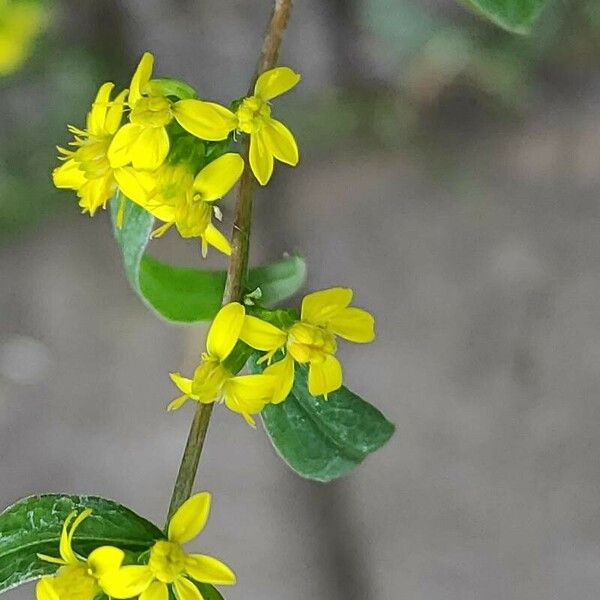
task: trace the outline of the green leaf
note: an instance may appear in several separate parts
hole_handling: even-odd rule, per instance
[[[77,553],[86,556],[94,549],[103,545],[114,545],[124,550],[140,552],[149,548],[157,539],[164,538],[164,534],[154,525],[116,502],[93,496],[43,495],[33,496],[20,500],[0,514],[0,593],[39,577],[56,571],[56,566],[40,560],[37,553],[58,557],[60,533],[65,519],[71,512],[91,508],[93,513],[76,530],[73,547]]]
[[[312,396],[307,389],[307,367],[296,364],[296,373],[292,392],[283,403],[267,405],[261,413],[263,424],[275,449],[282,459],[296,472],[304,478],[327,482],[347,474],[360,464],[367,456],[383,446],[393,434],[395,427],[380,411],[345,387],[329,394],[327,399]],[[252,360],[249,367],[256,372],[262,371],[262,367]]]
[[[546,3],[546,0],[462,0],[464,4],[472,8],[476,12],[482,15],[500,27],[514,33],[524,34],[529,33],[535,21]]]
[[[201,593],[204,600],[224,600],[224,599],[220,592],[213,586],[209,584],[194,581],[194,583]]]
[[[124,209],[124,221],[121,229],[114,227],[114,235],[121,249],[127,278],[134,290],[146,305],[165,319],[181,323],[193,323],[212,319],[221,306],[226,276],[226,271],[202,270],[171,266],[144,254],[154,223],[153,216],[133,202],[126,201]],[[272,264],[251,269],[248,280],[248,291],[260,288],[262,305],[272,306],[297,292],[303,284],[306,276],[306,265],[303,258],[293,255]],[[120,198],[116,198],[110,203],[114,221]],[[198,243],[198,256],[201,261],[200,250]]]

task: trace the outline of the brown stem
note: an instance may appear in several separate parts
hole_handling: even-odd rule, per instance
[[[249,258],[249,248],[254,180],[249,164],[249,141],[246,136],[243,147],[243,157],[246,164],[237,191],[232,240],[232,252],[228,270],[223,300],[223,304],[241,300],[244,290]],[[213,404],[198,404],[191,426],[172,496],[168,514],[169,520],[180,506],[190,497],[213,408]],[[292,9],[293,0],[275,0],[274,6],[265,36],[257,70],[253,80],[250,93],[257,78],[261,73],[274,67],[277,62],[279,51]]]
[[[243,157],[246,165],[237,190],[237,194],[232,241],[232,253],[228,272],[223,301],[225,303],[241,300],[244,288],[248,265],[252,207],[252,194],[255,180],[249,165],[249,140],[246,136],[243,147]],[[253,94],[253,88],[257,77],[263,72],[274,67],[277,62],[283,35],[288,23],[292,8],[293,0],[276,0],[264,40],[255,76],[250,87],[249,94]]]

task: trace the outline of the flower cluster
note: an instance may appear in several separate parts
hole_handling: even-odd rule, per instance
[[[59,566],[55,575],[42,577],[36,585],[36,600],[92,600],[102,592],[115,599],[125,599],[137,597],[141,600],[168,600],[169,588],[173,586],[179,600],[204,600],[194,581],[222,586],[235,584],[235,575],[229,567],[212,556],[186,553],[182,546],[197,536],[204,527],[209,516],[211,497],[209,493],[203,492],[190,497],[176,512],[168,524],[167,538],[157,540],[148,552],[139,557],[140,564],[124,564],[126,554],[122,549],[112,546],[102,546],[92,551],[86,559],[80,556],[73,550],[73,540],[76,530],[93,511],[86,509],[79,514],[75,511],[68,516],[63,526],[59,546],[59,557],[38,555],[40,559]]]
[[[343,378],[341,364],[335,356],[337,348],[336,336],[358,343],[372,342],[375,336],[373,316],[363,309],[349,306],[354,293],[349,288],[333,288],[309,294],[303,298],[300,315],[289,314],[286,325],[278,326],[269,321],[269,311],[261,310],[259,316],[248,314],[244,306],[238,303],[229,303],[220,310],[209,329],[206,349],[192,379],[186,379],[178,373],[171,373],[171,379],[184,394],[170,403],[169,410],[178,409],[189,399],[206,404],[223,400],[228,408],[242,415],[248,424],[255,425],[252,415],[259,413],[269,403],[279,404],[288,397],[293,387],[296,363],[308,366],[308,391],[314,396],[325,396],[341,387]],[[261,374],[235,375],[235,361],[227,361],[244,344],[263,354],[257,363],[268,365]]]
[[[279,121],[272,117],[269,101],[294,87],[301,77],[288,67],[278,67],[263,73],[257,80],[252,95],[233,102],[230,108],[199,99],[191,88],[182,82],[152,78],[154,62],[152,54],[145,52],[132,78],[129,89],[114,95],[114,83],[105,83],[100,87],[88,116],[85,128],[68,127],[74,138],[67,148],[59,148],[62,164],[53,171],[53,179],[56,187],[76,190],[82,210],[92,215],[120,191],[123,200],[116,220],[119,226],[126,198],[133,201],[164,223],[153,234],[158,237],[173,225],[182,237],[201,239],[203,256],[210,245],[226,254],[232,253],[229,241],[212,222],[213,214],[219,219],[221,214],[216,202],[230,191],[242,174],[246,164],[239,154],[228,151],[239,133],[250,136],[249,166],[260,184],[266,185],[272,176],[275,159],[290,165],[297,165],[299,158],[297,144],[291,132]]]
[[[228,255],[233,251],[229,241],[212,222],[222,217],[217,202],[228,193],[248,167],[260,184],[266,185],[272,176],[275,159],[292,166],[298,164],[298,148],[291,132],[271,115],[271,100],[295,87],[301,77],[286,66],[262,72],[249,96],[233,101],[229,107],[199,99],[193,89],[179,80],[153,78],[154,57],[148,52],[142,58],[127,89],[116,93],[114,83],[104,83],[97,92],[84,128],[68,127],[74,138],[67,148],[59,148],[62,164],[52,172],[56,187],[76,190],[82,210],[92,215],[112,198],[117,198],[115,226],[123,227],[126,202],[133,202],[163,223],[152,234],[158,238],[173,226],[183,238],[199,238],[205,256],[209,245]],[[268,405],[284,402],[295,389],[325,399],[343,385],[343,369],[336,355],[338,337],[357,343],[369,343],[376,337],[373,315],[352,305],[353,291],[337,287],[306,294],[299,309],[268,310],[254,304],[258,294],[250,293],[241,302],[231,302],[221,307],[209,329],[204,353],[191,379],[174,372],[170,377],[182,394],[168,405],[168,410],[176,410],[191,400],[206,406],[220,401],[254,427],[254,417]],[[100,546],[84,557],[73,550],[75,530],[92,514],[90,509],[70,514],[63,525],[57,557],[38,554],[39,558],[58,567],[55,574],[39,579],[36,590],[37,600],[92,600],[102,594],[116,600],[134,598],[141,600],[204,600],[197,584],[235,584],[235,575],[228,566],[211,556],[187,553],[182,546],[202,531],[210,511],[210,494],[201,492],[183,503],[168,523],[167,534],[140,555],[112,546]],[[243,134],[247,136],[247,162],[232,147]],[[254,361],[254,374],[240,374],[248,360]]]

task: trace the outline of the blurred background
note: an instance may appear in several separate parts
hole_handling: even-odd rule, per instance
[[[588,600],[600,595],[600,7],[597,0],[552,1],[529,38],[515,37],[478,19],[451,0],[298,0],[280,59],[304,74],[301,86],[278,102],[274,111],[298,135],[303,159],[295,170],[279,165],[272,184],[257,197],[252,261],[274,260],[287,251],[302,250],[309,264],[308,290],[340,284],[354,287],[356,302],[377,314],[379,337],[371,347],[342,347],[347,384],[383,410],[398,426],[394,439],[347,478],[327,486],[300,480],[276,457],[261,429],[254,431],[226,409],[216,409],[196,487],[214,491],[213,515],[196,548],[223,558],[238,572],[238,586],[224,590],[227,600],[397,600]],[[0,505],[42,491],[101,494],[118,500],[157,521],[163,520],[192,412],[165,413],[165,405],[176,393],[166,373],[180,369],[189,373],[197,361],[206,329],[171,327],[149,314],[127,285],[105,213],[92,220],[80,215],[74,194],[54,190],[49,175],[56,162],[54,145],[67,142],[66,123],[81,124],[99,83],[110,78],[123,87],[144,49],[157,54],[157,73],[188,79],[205,97],[225,102],[244,93],[253,70],[271,3],[265,0],[66,0],[44,3],[1,0],[0,11]],[[199,247],[172,234],[150,245],[152,254],[182,265],[199,264]],[[8,599],[32,598],[33,587],[7,592]],[[223,260],[213,254],[208,264],[223,266]]]

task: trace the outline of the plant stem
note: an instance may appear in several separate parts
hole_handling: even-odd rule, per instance
[[[223,303],[238,301],[242,298],[248,266],[250,231],[251,227],[252,197],[255,180],[249,165],[249,139],[246,135],[243,147],[243,157],[246,164],[237,190],[237,194],[232,241],[232,252],[224,294]],[[292,8],[293,0],[275,0],[275,4],[265,36],[256,74],[249,89],[249,96],[253,93],[254,84],[258,76],[263,72],[274,67],[277,61],[283,35],[288,23]]]
[[[248,267],[249,255],[249,248],[254,180],[249,163],[249,140],[246,135],[243,146],[243,158],[246,165],[237,190],[232,239],[232,252],[229,265],[223,300],[223,304],[242,300]],[[198,404],[193,419],[172,495],[168,515],[168,521],[180,506],[190,497],[197,471],[214,404]],[[274,67],[277,62],[279,51],[292,9],[293,0],[275,0],[274,6],[265,36],[257,70],[250,88],[251,93],[257,77],[263,72]]]

